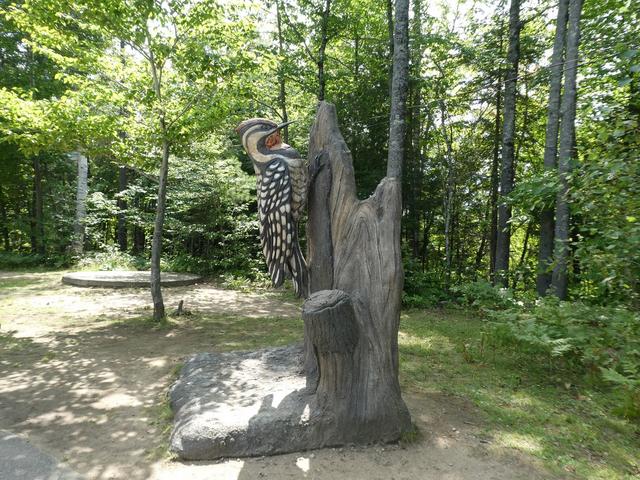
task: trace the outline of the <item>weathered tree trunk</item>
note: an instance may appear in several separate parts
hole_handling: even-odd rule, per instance
[[[121,251],[127,251],[128,245],[128,241],[126,219],[126,215],[127,203],[125,199],[119,196],[117,203],[119,212],[118,214],[117,235],[118,244]],[[127,166],[119,166],[119,190],[121,196],[127,188]]]
[[[508,67],[505,85],[502,148],[502,166],[500,178],[500,200],[498,210],[498,222],[496,247],[495,282],[507,287],[507,280],[509,267],[510,247],[510,228],[511,208],[506,202],[506,198],[513,189],[514,181],[514,147],[517,86],[518,67],[520,52],[520,35],[521,23],[519,18],[520,10],[520,0],[511,0],[509,26],[509,44],[507,57]]]
[[[558,135],[560,120],[560,105],[564,59],[564,48],[565,42],[569,0],[560,0],[558,8],[555,37],[550,69],[551,73],[548,102],[544,157],[544,167],[546,171],[555,171],[557,162]],[[554,243],[554,207],[547,207],[540,213],[540,234],[538,258],[538,270],[536,282],[537,295],[544,296],[551,285],[551,271]]]
[[[398,335],[403,279],[400,240],[402,162],[404,155],[405,114],[408,76],[408,0],[397,0],[394,54],[394,66],[387,177],[381,181],[372,196],[358,201],[351,155],[339,130],[334,106],[321,101],[310,137],[309,153],[314,181],[310,192],[309,207],[308,236],[311,295],[304,307],[307,371],[307,385],[316,392],[316,411],[326,412],[332,419],[322,430],[328,444],[335,443],[394,440],[411,427],[409,412],[401,397],[398,379]]]
[[[582,6],[582,0],[571,0],[569,7],[569,16],[567,32],[566,59],[564,90],[561,109],[562,124],[560,133],[558,170],[561,186],[557,196],[556,205],[554,264],[552,276],[552,286],[556,295],[563,300],[567,298],[568,290],[567,259],[568,253],[570,210],[567,197],[568,193],[572,159],[574,155],[574,142],[577,92],[577,69],[580,34],[579,26]]]
[[[397,439],[402,432],[410,429],[410,417],[400,395],[398,379],[398,350],[397,341],[402,285],[402,267],[400,245],[401,185],[399,177],[384,178],[370,198],[361,201],[357,199],[351,155],[339,131],[334,105],[321,102],[311,134],[309,152],[310,161],[320,157],[320,170],[314,182],[309,201],[309,217],[307,233],[309,251],[308,258],[312,294],[305,304],[303,315],[305,326],[307,386],[317,392],[318,409],[336,415],[329,430],[324,433],[336,443]],[[333,342],[345,342],[332,350],[322,346]],[[342,323],[335,321],[337,310]],[[327,334],[331,325],[339,326]]]
[[[76,256],[82,255],[84,250],[86,209],[86,199],[88,191],[88,164],[87,157],[83,155],[80,151],[75,151],[70,154],[71,159],[75,160],[77,168],[76,203],[76,208],[74,224],[74,235],[71,247],[72,254]]]
[[[328,27],[331,9],[331,0],[325,0],[324,8],[322,14],[320,30],[321,30],[321,38],[317,61],[318,73],[318,100],[323,101],[325,97],[326,84],[325,67],[325,63],[326,57],[325,53],[328,40]]]

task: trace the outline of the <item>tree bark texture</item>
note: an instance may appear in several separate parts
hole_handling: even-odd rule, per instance
[[[408,47],[408,12],[409,0],[396,0],[393,60],[393,72],[391,92],[390,124],[387,169],[387,178],[401,178],[404,153],[404,148],[406,125],[406,104],[409,72],[408,65],[409,58]]]
[[[510,8],[509,31],[509,43],[507,56],[508,70],[506,76],[504,99],[503,134],[502,139],[502,165],[500,177],[500,200],[498,210],[498,221],[496,251],[496,275],[495,282],[507,287],[507,280],[509,265],[511,235],[510,230],[511,207],[506,203],[506,198],[513,189],[514,181],[514,157],[516,105],[518,68],[520,52],[520,34],[521,24],[519,16],[520,12],[520,0],[512,0]]]
[[[558,8],[555,37],[550,70],[551,75],[548,102],[544,157],[544,167],[546,171],[555,171],[557,162],[558,136],[560,121],[560,106],[564,59],[564,52],[569,0],[560,0]],[[554,207],[544,208],[540,215],[540,233],[538,259],[538,270],[536,282],[537,295],[544,296],[551,285],[551,269],[553,257],[554,237]]]
[[[574,142],[577,92],[577,73],[578,53],[580,37],[580,19],[583,0],[571,0],[569,7],[569,16],[567,33],[565,78],[561,109],[562,122],[559,143],[558,172],[561,184],[556,201],[556,211],[554,265],[552,276],[552,286],[556,295],[563,300],[567,298],[568,290],[568,283],[567,266],[568,262],[570,209],[567,196],[569,187],[569,176],[571,172],[571,165],[574,154]]]
[[[120,197],[117,202],[118,210],[117,239],[119,247],[121,251],[127,251],[128,243],[126,216],[127,203],[124,198]],[[121,196],[127,188],[127,166],[119,166],[119,190]]]
[[[400,246],[401,180],[396,177],[382,179],[372,196],[365,200],[357,200],[354,172],[351,155],[339,130],[334,106],[321,101],[310,136],[309,159],[319,167],[310,195],[307,233],[309,250],[308,259],[312,295],[307,301],[303,310],[307,356],[307,386],[317,392],[317,411],[326,412],[334,419],[324,433],[334,443],[395,440],[411,427],[409,413],[401,397],[398,379],[398,348],[397,339],[403,278]],[[336,341],[340,347],[326,347]]]
[[[75,161],[77,168],[76,203],[76,207],[74,225],[74,235],[72,245],[72,251],[73,255],[79,256],[83,254],[85,235],[86,203],[86,199],[88,192],[88,162],[86,157],[80,151],[74,151],[69,156]]]

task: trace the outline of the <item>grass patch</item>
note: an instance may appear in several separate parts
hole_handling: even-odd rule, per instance
[[[43,282],[43,279],[33,278],[8,278],[6,279],[0,279],[0,290],[14,289],[21,288],[29,287]]]
[[[302,341],[303,323],[300,318],[272,317],[265,317],[257,318],[207,314],[197,314],[192,317],[193,328],[201,329],[211,340],[212,345],[217,350],[229,351],[234,350],[248,350],[270,346],[280,346],[289,344],[296,341]]]
[[[592,384],[583,376],[567,368],[557,368],[549,364],[545,357],[524,353],[515,345],[501,345],[486,332],[484,323],[475,316],[459,311],[416,311],[403,313],[400,330],[401,384],[407,389],[445,392],[470,398],[484,414],[486,433],[492,437],[495,445],[519,450],[539,458],[553,471],[561,475],[574,474],[579,478],[598,479],[631,479],[640,476],[640,426],[612,415],[612,407],[620,401],[618,393],[600,385]]]

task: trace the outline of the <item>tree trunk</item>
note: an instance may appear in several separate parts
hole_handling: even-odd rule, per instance
[[[582,0],[571,0],[569,7],[569,16],[567,32],[566,59],[565,78],[561,109],[562,124],[560,133],[558,170],[561,186],[556,199],[556,212],[554,266],[552,276],[552,286],[556,295],[562,300],[567,299],[568,289],[567,265],[569,234],[570,210],[567,196],[569,188],[569,178],[574,151],[573,147],[574,143],[577,89],[577,74],[578,52],[580,36],[580,20],[582,5]]]
[[[564,59],[564,50],[569,0],[560,0],[558,8],[555,37],[550,69],[551,73],[548,102],[546,132],[545,137],[544,164],[545,171],[554,171],[556,167],[560,113],[560,105]],[[537,295],[544,296],[551,285],[551,271],[554,243],[554,208],[549,206],[540,213],[540,234],[538,258],[538,270],[536,282]]]
[[[386,4],[387,22],[388,31],[389,51],[389,69],[388,82],[389,98],[391,98],[392,94],[393,63],[394,53],[394,34],[393,11],[393,0],[387,0]]]
[[[322,432],[327,445],[351,442],[392,441],[411,428],[410,415],[401,397],[398,379],[398,336],[403,278],[400,239],[400,224],[402,211],[401,178],[404,149],[405,118],[408,72],[408,0],[397,0],[396,8],[393,89],[390,125],[387,177],[380,182],[372,196],[358,201],[351,155],[339,130],[334,106],[321,101],[310,136],[309,153],[314,181],[310,192],[309,205],[308,236],[311,295],[304,305],[307,380],[308,388],[316,391],[314,408],[332,417]]]
[[[118,213],[117,236],[118,245],[121,251],[127,251],[128,245],[126,217],[127,202],[122,196],[127,187],[127,166],[119,166],[119,191],[121,196],[118,199],[117,203],[119,212]]]
[[[451,274],[452,254],[452,225],[454,198],[455,182],[455,169],[453,159],[453,154],[452,139],[447,130],[447,126],[445,121],[446,111],[445,103],[441,99],[441,129],[445,140],[446,148],[445,160],[446,166],[446,178],[445,193],[443,205],[444,221],[445,260],[445,272],[447,287],[449,287]]]
[[[4,251],[7,252],[11,250],[8,221],[7,209],[7,205],[5,199],[5,195],[3,190],[0,186],[0,215],[2,235]]]
[[[42,167],[40,158],[37,154],[33,159],[33,166],[34,174],[33,181],[32,204],[31,239],[31,245],[32,253],[36,253],[41,255],[45,254],[44,219],[43,221],[43,201],[42,178]]]
[[[326,83],[325,68],[325,61],[326,57],[325,53],[328,40],[328,25],[330,17],[331,1],[333,0],[325,0],[325,2],[321,20],[321,39],[317,62],[318,70],[318,81],[319,85],[318,94],[318,100],[322,102],[325,98]]]
[[[524,277],[521,273],[523,267],[526,260],[527,255],[528,251],[529,241],[533,228],[533,222],[529,221],[526,229],[525,236],[523,244],[523,247],[518,265],[516,270],[521,274],[519,276]],[[513,290],[515,290],[517,286],[518,280],[518,276],[515,276],[514,275],[513,284]]]
[[[279,93],[278,99],[281,112],[282,122],[288,122],[288,115],[286,101],[286,82],[283,64],[283,60],[285,56],[284,47],[284,41],[282,31],[281,9],[280,0],[276,0],[277,25],[278,39],[278,50],[280,59],[278,71]],[[283,127],[283,138],[285,143],[288,143],[289,139],[288,132],[288,126]]]
[[[154,308],[153,317],[155,321],[162,321],[165,317],[165,309],[161,287],[161,271],[160,264],[162,248],[162,231],[166,209],[166,190],[168,171],[168,166],[170,147],[166,136],[163,140],[162,151],[162,158],[159,175],[159,184],[153,235],[152,242],[151,267],[151,291]],[[162,130],[166,132],[164,117],[161,121]]]
[[[162,155],[159,173],[159,182],[156,206],[156,213],[152,241],[150,286],[154,309],[153,314],[154,321],[159,322],[165,318],[165,309],[161,287],[161,272],[162,232],[165,217],[166,207],[166,191],[170,150],[170,145],[168,137],[168,130],[165,117],[165,113],[162,109],[159,114],[159,124],[162,141]],[[162,98],[160,76],[161,71],[159,72],[152,51],[149,60],[152,75],[154,92],[159,105],[162,105]]]
[[[304,306],[307,384],[315,392],[319,411],[331,412],[332,420],[323,434],[334,444],[349,442],[388,441],[396,439],[411,427],[409,414],[401,398],[398,380],[398,350],[397,339],[402,287],[402,267],[400,246],[401,182],[398,177],[384,178],[370,198],[361,201],[357,199],[351,155],[339,131],[334,106],[321,101],[310,138],[309,159],[320,158],[321,166],[310,191],[308,233],[310,281],[312,294]],[[332,342],[340,345],[329,348]]]
[[[76,208],[74,224],[74,235],[71,248],[72,254],[76,256],[82,256],[84,249],[86,210],[86,199],[88,191],[88,162],[86,157],[79,151],[75,151],[70,154],[71,159],[75,161],[77,168],[76,203]]]
[[[506,202],[506,198],[513,189],[514,181],[514,147],[517,85],[517,80],[520,49],[519,42],[521,23],[519,18],[520,8],[520,0],[511,0],[509,27],[509,44],[507,58],[508,68],[505,85],[502,148],[502,166],[500,178],[500,200],[498,208],[498,222],[496,247],[495,282],[507,287],[511,239],[510,230],[511,207]]]
[[[412,165],[409,182],[410,194],[408,199],[409,215],[410,222],[406,222],[410,229],[410,243],[413,256],[417,258],[419,254],[420,224],[420,207],[422,191],[422,184],[423,170],[421,161],[422,157],[421,140],[422,123],[421,118],[421,74],[422,44],[421,33],[422,27],[421,0],[414,0],[413,7],[413,15],[412,34],[413,38],[412,51],[412,62],[413,72],[411,76],[413,88],[411,115],[411,154]]]
[[[501,127],[502,93],[502,88],[503,76],[502,69],[498,68],[496,85],[496,107],[494,127],[494,135],[493,156],[491,170],[491,190],[490,194],[491,204],[491,214],[489,244],[490,258],[490,277],[493,282],[495,278],[496,250],[497,246],[498,211],[499,171],[500,149]],[[499,50],[502,54],[503,44],[503,24],[501,20],[499,27]]]

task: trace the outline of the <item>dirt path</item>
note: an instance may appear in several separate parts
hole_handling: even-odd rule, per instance
[[[405,397],[422,436],[413,444],[331,449],[265,458],[231,460],[215,463],[185,463],[168,461],[164,456],[166,423],[160,419],[165,412],[164,394],[182,357],[194,352],[234,346],[230,338],[267,334],[267,317],[297,317],[298,308],[295,303],[219,289],[209,284],[165,290],[168,306],[184,298],[186,309],[239,318],[237,322],[182,323],[171,329],[155,330],[134,322],[114,322],[114,319],[134,318],[147,311],[149,300],[146,290],[80,289],[59,284],[60,273],[30,274],[0,273],[0,280],[15,286],[0,289],[0,428],[29,436],[30,440],[91,479],[161,480],[172,479],[287,479],[291,478],[346,479],[525,479],[549,478],[525,457],[494,449],[490,440],[481,437],[481,422],[473,407],[462,399],[436,394],[405,393]],[[261,319],[246,328],[252,318]]]

